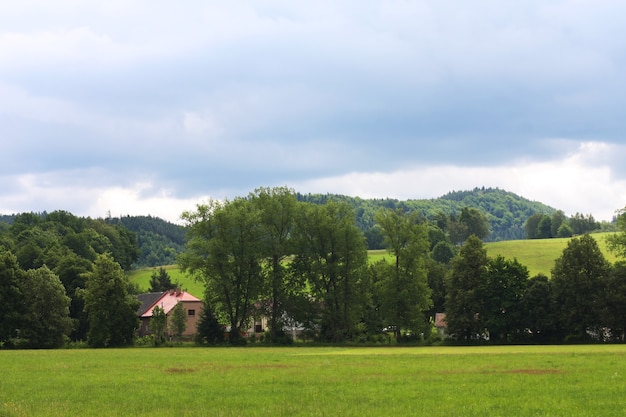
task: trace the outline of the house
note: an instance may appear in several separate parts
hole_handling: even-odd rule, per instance
[[[186,292],[178,289],[163,292],[140,294],[138,297],[141,304],[137,312],[140,319],[140,326],[138,332],[139,337],[152,334],[149,327],[152,316],[153,309],[158,306],[164,309],[166,316],[170,316],[171,312],[176,305],[181,302],[186,313],[186,328],[182,336],[187,339],[191,339],[196,332],[196,327],[202,311],[203,303],[200,299]]]
[[[445,336],[446,338],[446,330],[447,326],[446,319],[446,314],[444,313],[436,313],[434,323],[440,337],[444,338]]]

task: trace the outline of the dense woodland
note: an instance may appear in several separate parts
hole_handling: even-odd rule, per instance
[[[330,195],[301,195],[285,188],[261,189],[227,202],[209,201],[182,215],[184,227],[148,216],[99,219],[80,218],[63,211],[3,216],[0,223],[0,346],[59,347],[70,341],[86,341],[93,346],[117,346],[133,343],[138,293],[123,273],[138,265],[174,263],[206,284],[205,309],[199,329],[202,342],[220,342],[224,326],[230,329],[230,343],[241,343],[240,332],[261,315],[268,317],[267,341],[274,343],[290,341],[286,329],[298,328],[304,338],[333,343],[354,342],[382,343],[438,340],[432,325],[435,312],[447,312],[449,339],[466,343],[557,342],[568,340],[623,340],[626,326],[626,267],[607,263],[588,231],[613,227],[626,231],[626,217],[622,214],[612,226],[596,222],[592,217],[578,214],[568,218],[559,210],[531,211],[509,193],[491,189],[448,194],[426,211],[418,201],[366,200]],[[492,233],[494,213],[458,204],[485,196],[483,204],[508,219],[513,206],[517,213],[528,213],[521,227],[529,238],[585,234],[572,240],[555,266],[551,277],[529,277],[526,268],[513,259],[488,258],[482,244]],[[389,250],[388,258],[370,265],[366,249],[374,244]],[[621,255],[626,255],[624,232],[616,234],[611,246]],[[154,276],[154,283],[163,284],[168,277]],[[509,201],[506,213],[502,201]]]

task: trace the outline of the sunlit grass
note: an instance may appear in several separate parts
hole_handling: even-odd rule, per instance
[[[520,263],[526,266],[529,270],[531,277],[540,273],[550,277],[555,260],[561,256],[571,238],[554,238],[552,239],[537,239],[517,240],[485,243],[485,247],[489,256],[493,257],[499,254],[509,259],[517,258]],[[615,262],[617,258],[614,254],[609,251],[606,242],[606,237],[612,233],[598,233],[591,235],[597,242],[606,259],[611,262]]]
[[[626,406],[626,398],[623,394],[626,383],[626,345],[600,345],[596,346],[420,347],[340,348],[145,348],[100,350],[0,351],[0,416],[365,416],[393,416],[404,415],[431,416],[532,416],[541,415],[572,416],[621,416]]]
[[[199,298],[203,298],[204,292],[204,284],[197,281],[188,275],[183,273],[177,265],[169,265],[163,267],[167,270],[172,282],[180,282],[182,289]],[[141,290],[146,291],[149,289],[151,276],[153,272],[158,271],[159,267],[150,267],[148,268],[144,268],[133,271],[129,274],[129,279],[138,285]]]

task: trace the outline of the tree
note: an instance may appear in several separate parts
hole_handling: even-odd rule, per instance
[[[515,337],[519,337],[525,329],[525,318],[522,303],[523,294],[528,282],[528,269],[517,261],[517,259],[509,260],[500,255],[490,258],[487,265],[486,278],[478,288],[480,297],[483,301],[482,316],[491,341],[498,343],[513,341]]]
[[[259,212],[259,216],[262,238],[261,248],[263,260],[263,274],[266,282],[267,302],[263,303],[265,312],[268,316],[269,336],[269,342],[274,343],[284,336],[282,320],[284,316],[288,297],[296,289],[303,289],[302,282],[298,282],[293,274],[288,274],[285,259],[293,254],[293,246],[292,237],[295,221],[296,208],[298,203],[292,190],[285,187],[271,188],[259,188],[248,197]]]
[[[468,237],[472,235],[476,236],[481,239],[486,238],[489,234],[489,221],[485,214],[476,208],[464,207],[461,211],[459,218],[459,222],[465,224],[467,228]]]
[[[224,327],[220,325],[211,306],[204,299],[202,312],[197,324],[196,341],[199,344],[205,344],[214,345],[224,343]]]
[[[605,295],[606,309],[605,314],[606,324],[611,330],[611,335],[614,340],[618,340],[623,342],[626,338],[626,262],[620,261],[612,267],[608,277]]]
[[[569,224],[572,230],[575,235],[580,235],[591,232],[598,229],[600,227],[591,214],[585,216],[580,213],[576,213],[575,215],[570,217]]]
[[[21,301],[22,294],[19,287],[22,279],[23,272],[18,265],[17,258],[9,252],[0,252],[0,345],[8,341],[16,335],[16,331],[20,326],[20,322],[23,311],[23,305]]]
[[[150,283],[149,292],[162,292],[174,289],[178,286],[178,283],[172,283],[170,276],[167,271],[164,267],[159,267],[158,271],[154,270],[152,274],[150,279]]]
[[[556,322],[555,321],[555,310],[553,306],[552,284],[546,275],[539,274],[530,279],[524,291],[521,303],[525,320],[525,327],[529,330],[531,339],[538,342],[546,342],[551,341],[556,342],[558,339]]]
[[[563,222],[559,227],[557,231],[556,237],[561,238],[567,238],[572,237],[573,233],[572,229],[571,228],[567,223],[568,222]]]
[[[178,302],[175,307],[171,310],[169,324],[170,330],[175,339],[180,342],[183,334],[186,329],[186,311],[182,302]]]
[[[150,320],[150,329],[152,333],[153,337],[153,342],[155,346],[158,346],[165,342],[165,334],[167,323],[167,316],[164,309],[158,305],[153,308],[152,314],[152,318]]]
[[[58,276],[44,266],[35,270],[29,270],[24,274],[24,278],[20,285],[23,296],[24,308],[25,313],[23,318],[20,337],[27,340],[27,346],[35,348],[55,348],[63,346],[72,329],[72,322],[69,315],[70,298],[66,295],[65,290]]]
[[[425,318],[423,312],[431,306],[431,292],[428,284],[425,266],[425,260],[429,254],[429,245],[426,227],[418,222],[416,215],[407,215],[397,210],[385,209],[377,213],[376,220],[381,229],[387,249],[395,258],[393,264],[388,264],[388,271],[382,273],[382,279],[377,282],[377,287],[383,319],[388,327],[393,327],[397,342],[402,339],[404,331],[415,331],[424,326]]]
[[[95,261],[93,272],[86,273],[86,287],[81,292],[85,302],[85,310],[88,314],[89,328],[87,336],[88,344],[93,347],[111,347],[128,345],[132,344],[139,321],[137,314],[137,310],[140,304],[137,298],[129,293],[130,285],[119,264],[114,261],[111,255],[107,254],[98,255]]]
[[[446,317],[448,332],[451,336],[461,340],[468,341],[483,337],[485,329],[482,313],[483,307],[483,301],[478,288],[484,285],[488,262],[487,254],[482,242],[477,236],[470,236],[461,248],[457,257],[453,259],[451,272],[446,281]]]
[[[575,238],[569,241],[561,256],[555,261],[555,265],[552,271],[552,283],[553,295],[557,310],[559,324],[567,336],[576,340],[584,340],[589,338],[590,333],[598,332],[602,324],[602,315],[603,299],[605,292],[605,281],[610,270],[610,265],[601,252],[594,238],[589,235],[584,235],[579,238]]]
[[[606,239],[609,249],[619,257],[626,258],[626,208],[619,210],[616,219],[616,225],[619,232],[608,236]]]
[[[535,213],[528,218],[525,223],[524,227],[527,239],[533,239],[537,238],[538,227],[540,222],[543,218],[544,215],[540,213]]]
[[[241,332],[249,323],[253,303],[257,302],[264,289],[264,282],[261,265],[262,251],[259,212],[249,200],[238,198],[230,202],[220,203],[212,200],[207,204],[198,204],[196,212],[184,212],[182,218],[186,221],[188,229],[188,240],[185,251],[178,260],[182,270],[190,272],[205,283],[207,300],[230,325],[230,343],[235,344],[241,343]]]
[[[347,205],[329,202],[322,206],[305,203],[300,204],[296,221],[296,228],[294,232],[296,240],[295,256],[291,266],[293,273],[307,280],[311,291],[311,295],[319,307],[320,317],[320,331],[319,338],[326,341],[341,342],[351,337],[360,318],[365,294],[362,287],[367,267],[367,253],[363,234],[356,228],[354,213]]]
[[[551,236],[554,237],[558,237],[559,228],[564,224],[567,224],[567,218],[562,210],[556,210],[558,211],[554,212],[551,218]]]
[[[552,232],[552,225],[550,216],[543,215],[537,227],[536,238],[541,239],[545,239],[553,237]]]

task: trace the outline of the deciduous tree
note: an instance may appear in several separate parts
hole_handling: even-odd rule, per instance
[[[186,319],[187,313],[182,302],[178,302],[175,307],[171,310],[170,314],[169,325],[171,333],[176,340],[180,342],[182,340],[182,336],[186,329]]]
[[[578,340],[588,339],[591,331],[597,334],[602,326],[602,308],[604,303],[605,285],[606,279],[610,269],[610,265],[600,250],[594,238],[588,234],[579,238],[575,238],[569,241],[561,256],[555,261],[555,265],[552,271],[552,289],[560,326],[568,337]]]
[[[416,331],[424,325],[425,317],[424,312],[432,305],[425,267],[425,261],[429,254],[429,246],[427,230],[425,225],[419,223],[416,215],[408,215],[397,210],[386,209],[378,212],[376,216],[376,220],[381,229],[387,249],[394,258],[393,263],[388,265],[388,269],[376,284],[383,318],[387,326],[394,329],[396,340],[400,341],[405,331]]]
[[[153,341],[154,345],[158,346],[165,342],[165,333],[167,325],[167,316],[164,309],[158,305],[153,308],[152,314],[152,318],[150,320],[150,329],[152,333]]]
[[[481,240],[475,236],[470,236],[461,248],[457,257],[452,260],[452,270],[446,282],[446,317],[448,334],[460,340],[469,341],[483,337],[485,330],[484,318],[481,314],[484,306],[484,302],[478,289],[485,284],[486,278],[488,259],[486,251]]]
[[[63,346],[72,329],[72,322],[69,315],[70,298],[66,295],[65,290],[58,276],[51,271],[44,265],[36,270],[27,270],[20,285],[23,297],[25,315],[23,317],[20,337],[27,340],[27,346],[35,348],[55,348]]]
[[[110,254],[101,254],[95,259],[93,272],[86,273],[86,287],[81,293],[85,301],[85,310],[88,314],[89,328],[87,341],[91,347],[109,347],[129,345],[133,342],[138,323],[137,309],[140,304],[136,296],[129,294],[130,284],[119,264],[115,262]]]
[[[230,202],[222,203],[215,201],[198,205],[195,212],[185,212],[182,217],[186,221],[188,228],[188,242],[185,251],[178,260],[181,270],[189,272],[205,283],[207,300],[230,325],[230,341],[234,344],[240,343],[241,332],[249,323],[253,303],[257,302],[263,291],[264,283],[261,266],[262,248],[259,212],[249,200],[238,198]]]
[[[293,254],[294,247],[292,238],[295,222],[296,211],[298,202],[293,191],[285,187],[259,188],[249,195],[249,199],[258,211],[261,231],[262,270],[266,282],[263,307],[268,318],[269,334],[269,341],[273,343],[284,337],[283,332],[285,314],[288,298],[304,288],[302,280],[297,280],[295,275],[288,273],[285,259]]]
[[[480,298],[484,301],[481,313],[491,341],[498,343],[505,343],[510,342],[519,337],[525,329],[525,319],[522,300],[528,281],[528,269],[519,263],[516,259],[510,260],[499,255],[494,258],[490,258],[487,265],[486,278],[478,288]]]
[[[17,258],[8,251],[0,252],[0,344],[8,341],[16,335],[16,330],[19,328],[24,306],[21,301],[22,294],[20,290],[20,283],[22,279],[23,272],[18,265]]]
[[[320,307],[320,338],[327,341],[340,342],[351,337],[360,318],[365,294],[362,287],[367,267],[367,251],[363,234],[356,228],[354,213],[347,205],[329,202],[322,206],[302,203],[297,218],[295,231],[297,242],[294,260],[291,265],[294,272],[308,281],[313,299]]]

